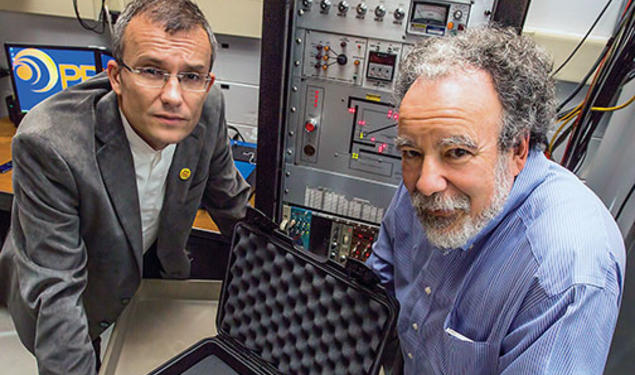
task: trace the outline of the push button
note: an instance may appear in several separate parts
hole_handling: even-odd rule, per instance
[[[102,321],[99,323],[100,327],[104,328],[108,328],[110,325],[111,324],[107,321]]]

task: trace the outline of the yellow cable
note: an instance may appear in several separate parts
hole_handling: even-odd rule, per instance
[[[567,119],[563,121],[562,125],[557,129],[552,138],[549,144],[548,149],[549,154],[551,154],[553,150],[552,150],[556,139],[565,126],[574,118],[575,118],[575,115],[570,116],[568,115],[567,114],[568,118]],[[576,114],[579,113],[579,110],[574,113]]]
[[[573,109],[558,122],[562,122],[561,126],[557,129],[552,138],[549,144],[548,148],[548,152],[551,153],[554,144],[556,139],[565,126],[576,116],[579,114],[583,103],[581,103]],[[607,112],[619,110],[624,108],[631,104],[635,99],[635,95],[624,103],[620,105],[611,107],[592,107],[591,110],[594,111],[598,111]]]
[[[583,103],[581,103],[574,108],[561,119],[558,121],[565,121],[569,120],[572,116],[576,116],[578,114],[582,107]]]
[[[612,107],[592,107],[591,110],[594,111],[603,111],[605,112],[618,110],[624,108],[632,103],[635,99],[635,94],[634,96],[624,103],[620,105]]]

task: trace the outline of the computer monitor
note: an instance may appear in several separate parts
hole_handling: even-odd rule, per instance
[[[105,50],[99,48],[81,47],[50,46],[12,43],[5,43],[5,50],[11,73],[12,82],[17,104],[17,111],[23,113],[28,111],[41,101],[58,92],[68,87],[84,81],[103,70],[110,56]]]
[[[101,67],[100,71],[107,70],[107,65],[110,60],[114,60],[114,57],[108,51],[104,50],[99,50],[98,53],[97,58],[98,56],[99,61],[97,61],[97,66]]]

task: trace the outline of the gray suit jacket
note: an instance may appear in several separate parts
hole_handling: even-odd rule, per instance
[[[142,273],[142,239],[137,187],[132,157],[119,113],[115,94],[111,91],[107,76],[101,75],[50,98],[35,108],[24,118],[13,141],[13,173],[14,198],[10,231],[0,254],[0,303],[6,302],[22,343],[37,356],[40,374],[93,374],[95,359],[91,342],[117,318],[138,287]],[[192,133],[177,145],[167,179],[164,203],[161,213],[157,243],[157,255],[168,277],[184,278],[190,274],[190,263],[184,248],[200,203],[207,209],[224,234],[229,235],[235,222],[244,216],[249,187],[234,167],[227,136],[222,93],[214,85],[205,103],[201,118]],[[192,173],[187,180],[180,179],[179,171],[188,167]]]

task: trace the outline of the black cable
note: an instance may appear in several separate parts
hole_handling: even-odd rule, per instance
[[[592,86],[577,121],[574,125],[568,147],[563,158],[563,165],[572,171],[577,172],[586,158],[589,145],[596,130],[605,113],[592,111],[591,108],[595,106],[606,107],[616,100],[617,93],[632,70],[632,61],[635,56],[633,51],[635,47],[633,43],[635,33],[633,29],[633,6],[631,6],[624,17],[620,21],[620,26],[612,39],[613,43],[606,57],[605,61]]]
[[[555,76],[572,58],[574,56],[590,34],[601,18],[613,0],[608,0],[608,1],[600,13],[586,33],[574,49],[565,60],[555,71],[551,76]]]
[[[626,206],[635,188],[635,184],[631,186],[631,188],[619,208],[615,216],[615,220],[617,221],[622,213],[623,210]]]
[[[558,112],[560,112],[564,106],[576,96],[586,84],[586,83],[590,77],[595,71],[603,59],[607,52],[610,47],[610,43],[607,43],[602,51],[596,60],[593,65],[586,74],[575,89],[570,93],[570,95],[559,104],[556,110]]]
[[[241,142],[246,142],[245,138],[243,136],[237,127],[231,125],[227,125],[227,128],[234,131],[235,133],[235,134],[232,138],[233,140],[237,140],[236,138],[240,138],[238,140],[243,141]]]
[[[73,0],[73,5],[75,14],[78,21],[82,27],[88,30],[99,34],[103,34],[105,30],[104,14],[105,12],[105,0],[101,0],[101,8],[99,14],[98,20],[96,20],[94,26],[88,25],[81,17],[79,13],[79,9],[78,7],[77,0]],[[101,24],[101,30],[98,29]]]

